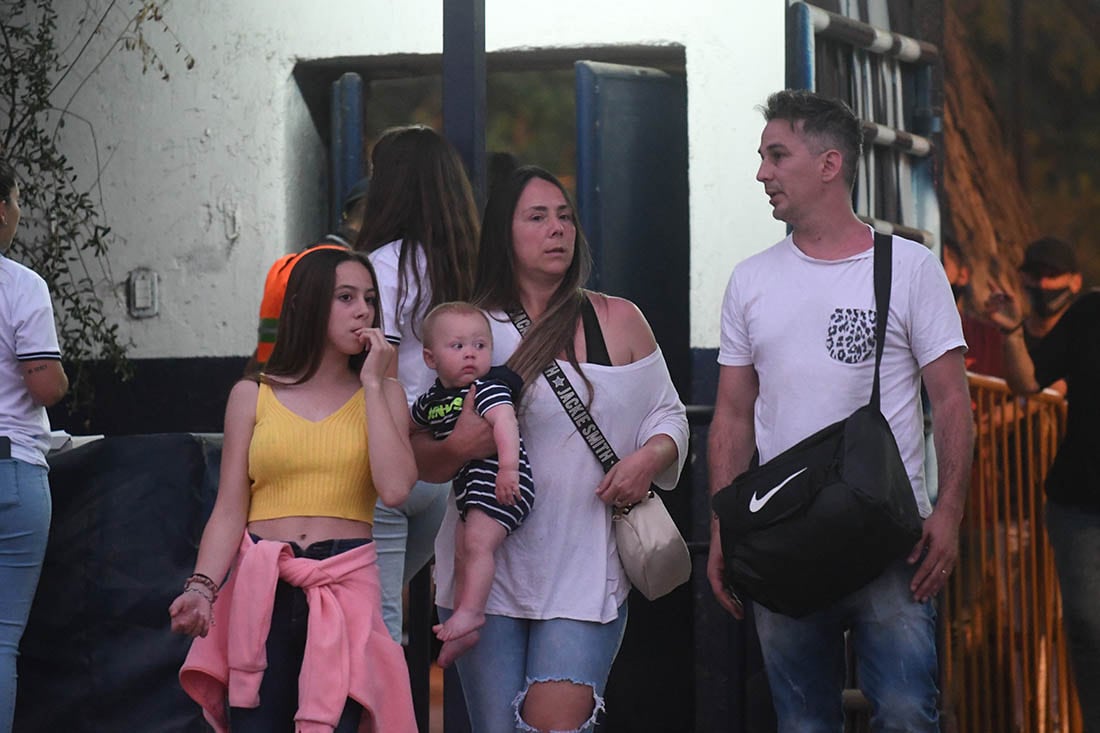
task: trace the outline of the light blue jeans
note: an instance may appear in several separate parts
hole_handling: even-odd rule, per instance
[[[628,617],[627,603],[624,601],[615,620],[605,624],[567,619],[529,620],[487,614],[477,645],[456,661],[473,733],[530,733],[537,730],[523,722],[520,713],[529,685],[535,682],[569,681],[590,686],[593,690],[594,702],[592,716],[575,731],[593,731],[598,714],[604,709],[603,695],[612,664],[620,648]],[[451,615],[452,610],[438,608],[440,619],[445,622]]]
[[[16,693],[16,661],[20,642],[26,626],[40,575],[46,548],[52,507],[46,468],[14,459],[2,459],[0,463],[0,731],[10,731],[13,722]]]
[[[1070,658],[1084,722],[1084,730],[1089,733],[1100,732],[1100,513],[1090,513],[1070,506],[1049,502],[1046,506],[1046,519],[1049,538],[1053,549],[1063,602],[1063,620],[1069,643]]]
[[[777,717],[779,733],[841,733],[843,726],[841,692],[845,685],[846,662],[844,632],[850,630],[857,663],[858,684],[873,706],[871,729],[877,732],[939,733],[936,643],[936,613],[933,600],[917,604],[908,588],[915,569],[901,559],[870,584],[825,609],[797,620],[754,604],[754,613]]]
[[[403,611],[402,600],[402,589],[416,573],[427,564],[434,554],[434,541],[445,512],[451,484],[435,484],[419,481],[413,487],[407,500],[398,507],[386,507],[379,501],[375,507],[372,533],[376,548],[382,600],[382,615],[391,636],[398,644],[402,642]]]

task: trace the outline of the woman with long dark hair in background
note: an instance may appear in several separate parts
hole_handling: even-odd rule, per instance
[[[383,326],[387,340],[397,347],[397,374],[406,391],[408,404],[431,387],[436,375],[423,363],[422,320],[431,308],[443,302],[468,300],[472,291],[478,236],[478,218],[472,190],[457,151],[439,133],[423,125],[396,127],[384,132],[372,149],[372,180],[366,203],[365,222],[355,248],[368,253],[378,275],[379,295],[385,316]],[[397,507],[379,506],[375,514],[375,535],[382,583],[384,620],[394,640],[402,639],[402,588],[433,556],[433,545],[446,505],[450,484],[419,481],[405,503]],[[453,473],[439,479],[448,483]]]

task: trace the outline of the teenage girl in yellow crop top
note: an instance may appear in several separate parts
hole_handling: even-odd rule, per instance
[[[382,335],[374,272],[366,258],[351,251],[318,248],[299,259],[289,280],[275,348],[259,381],[243,380],[234,385],[227,402],[218,495],[199,547],[195,571],[170,607],[173,631],[205,638],[214,622],[219,586],[250,548],[265,541],[289,544],[295,556],[321,560],[371,543],[373,509],[378,498],[387,506],[403,503],[418,475],[409,441],[409,415],[403,387],[392,377],[395,349]],[[258,709],[232,707],[229,715],[232,732],[282,729],[291,724],[298,706],[298,675],[302,662],[301,641],[291,643],[277,635],[305,637],[305,595],[281,579],[276,590]],[[351,698],[336,731],[358,731],[362,710]],[[377,613],[377,609],[355,608],[352,613]],[[378,578],[372,555],[367,570]],[[238,578],[233,586],[247,584]]]

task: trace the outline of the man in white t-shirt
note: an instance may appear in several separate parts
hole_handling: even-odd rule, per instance
[[[853,213],[851,194],[862,138],[859,121],[845,104],[807,91],[783,91],[769,96],[760,148],[761,164],[757,174],[778,219],[790,225],[792,235],[736,266],[723,302],[719,384],[708,447],[709,485],[714,494],[747,468],[756,449],[762,463],[828,424],[844,418],[869,401],[874,369],[873,231]],[[973,443],[973,427],[963,356],[965,349],[959,317],[942,267],[928,249],[912,241],[893,237],[892,288],[881,374],[882,408],[897,441],[924,522],[923,535],[909,555],[866,586],[818,612],[796,620],[754,604],[753,609],[781,733],[839,730],[842,721],[841,692],[845,676],[844,632],[851,630],[861,687],[873,705],[873,730],[938,731],[935,613],[933,600],[955,567]],[[941,493],[933,511],[924,486],[920,386],[922,378],[932,404]],[[723,586],[724,565],[717,522],[713,520],[708,576],[718,602],[737,618],[745,611]]]

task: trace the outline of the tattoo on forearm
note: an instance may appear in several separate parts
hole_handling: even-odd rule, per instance
[[[43,364],[32,367],[26,369],[26,373],[30,374],[48,369],[48,365]]]

